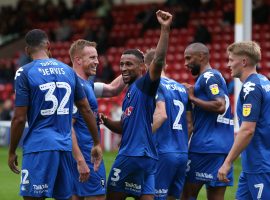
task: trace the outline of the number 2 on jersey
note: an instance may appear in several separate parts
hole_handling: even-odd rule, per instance
[[[65,108],[66,105],[69,99],[71,92],[71,88],[69,84],[65,82],[48,82],[50,83],[46,83],[39,86],[40,90],[48,90],[46,94],[45,95],[45,101],[51,101],[53,104],[54,105],[50,108],[41,110],[41,115],[45,116],[49,115],[53,115],[57,110],[57,115],[60,115],[69,114],[69,108]],[[60,106],[57,97],[53,94],[56,88],[61,89],[65,89],[66,91],[65,95],[64,96],[60,102]]]
[[[178,100],[173,99],[175,100],[173,100],[175,106],[179,107],[179,110],[175,120],[173,124],[173,129],[182,130],[182,124],[179,123],[182,115],[184,111],[184,106],[182,102]]]

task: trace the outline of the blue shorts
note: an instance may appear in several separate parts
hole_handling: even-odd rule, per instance
[[[45,151],[41,152],[29,153],[23,155],[21,175],[20,194],[21,196],[40,197],[46,197],[60,199],[69,199],[72,195],[72,180],[71,176],[72,156],[72,152],[64,151]]]
[[[118,155],[116,158],[109,175],[108,180],[107,188],[108,192],[120,192],[125,193],[129,195],[136,196],[140,196],[144,194],[155,194],[155,188],[154,190],[155,182],[156,164],[156,160],[149,157],[141,157]]]
[[[228,154],[217,154],[211,153],[207,154],[197,153],[189,153],[189,159],[187,165],[187,172],[186,181],[191,183],[206,184],[206,186],[212,187],[231,186],[233,185],[233,169],[232,167],[227,176],[230,181],[230,182],[226,183],[219,181],[217,175],[219,169],[222,165],[227,155]]]
[[[73,169],[72,169],[74,185],[73,183],[73,194],[74,194],[81,197],[87,197],[101,195],[105,195],[106,193],[106,175],[104,163],[103,160],[97,172],[94,171],[94,165],[90,161],[86,161],[87,164],[90,170],[90,176],[87,182],[81,183],[83,182],[79,182],[79,173],[77,169],[77,163],[74,159],[73,162]]]
[[[252,174],[250,174],[242,172],[240,175],[239,179],[238,188],[236,194],[236,199],[239,200],[254,200],[252,199],[266,200],[270,199],[270,173]]]
[[[169,196],[173,196],[177,199],[179,199],[182,192],[185,179],[187,160],[188,162],[188,154],[186,153],[163,153],[165,154],[160,154],[157,166],[157,172],[155,176],[155,191],[156,189],[155,198],[157,200],[166,200],[168,195]]]

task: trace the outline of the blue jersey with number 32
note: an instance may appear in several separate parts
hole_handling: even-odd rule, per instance
[[[28,106],[27,120],[28,120],[29,129],[23,141],[23,149],[24,153],[38,152],[41,151],[56,150],[71,151],[72,149],[71,132],[72,113],[74,100],[79,100],[85,97],[84,91],[79,83],[77,75],[74,73],[73,69],[61,62],[54,59],[38,59],[18,69],[15,78],[15,107]]]

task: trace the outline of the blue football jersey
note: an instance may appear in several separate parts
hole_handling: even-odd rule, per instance
[[[90,151],[93,145],[93,140],[90,134],[86,124],[82,116],[78,110],[76,110],[76,112],[73,116],[76,120],[76,121],[73,126],[76,133],[78,144],[86,160],[90,160]],[[79,80],[83,88],[91,108],[96,118],[98,130],[99,130],[99,126],[98,121],[99,121],[98,114],[98,105],[97,100],[95,96],[94,89],[94,84],[92,80],[84,80],[79,77]]]
[[[194,87],[194,95],[199,98],[205,101],[210,101],[220,97],[224,98],[226,102],[226,111],[222,114],[206,111],[198,106],[194,105],[193,110],[193,133],[190,144],[190,152],[201,153],[228,153],[232,146],[234,137],[233,122],[233,118],[225,80],[222,76],[218,71],[213,69],[209,69],[200,75],[197,80]]]
[[[242,153],[242,161],[243,171],[247,173],[263,173],[270,172],[270,119],[269,115],[270,111],[270,82],[265,76],[258,74],[251,74],[246,80],[243,84],[238,100],[237,105],[237,112],[239,120],[240,126],[243,121],[250,122],[256,122],[256,127],[254,135],[251,141],[247,147]]]
[[[23,149],[24,153],[52,150],[72,151],[72,146],[71,135],[72,113],[74,100],[79,100],[85,97],[83,89],[79,83],[78,78],[72,68],[61,62],[54,59],[38,59],[18,69],[15,76],[15,104],[17,107],[22,106],[28,106],[27,120],[28,120],[29,129],[23,141]]]
[[[188,133],[187,126],[186,113],[188,106],[190,106],[188,99],[188,95],[186,91],[184,86],[177,82],[171,79],[167,78],[161,78],[160,84],[157,92],[156,101],[161,101],[165,102],[166,107],[167,119],[157,131],[154,135],[156,139],[157,147],[159,154],[166,153],[170,152],[187,153],[188,149]]]
[[[153,115],[155,108],[155,97],[157,89],[159,85],[160,79],[156,81],[151,80],[148,72],[143,76],[130,85],[128,90],[126,94],[122,105],[122,109],[123,113],[121,117],[122,125],[122,138],[120,147],[119,151],[119,155],[134,156],[147,156],[152,158],[157,159],[157,153],[156,148],[154,142],[151,125],[153,121]]]

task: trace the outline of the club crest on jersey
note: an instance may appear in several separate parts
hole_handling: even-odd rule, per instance
[[[242,113],[244,117],[246,117],[250,115],[252,106],[251,104],[243,104],[243,109]]]
[[[130,106],[126,108],[125,112],[123,112],[122,117],[122,119],[124,119],[129,116],[130,116],[132,112],[134,107]]]
[[[209,86],[210,89],[212,94],[215,95],[219,94],[219,88],[217,84],[213,84]]]
[[[250,92],[255,90],[255,83],[253,83],[249,81],[250,82],[245,83],[243,86],[243,92],[245,93],[244,96],[244,100],[246,97]]]
[[[206,80],[206,84],[210,78],[214,76],[215,75],[211,72],[205,72],[203,75],[203,76]]]

